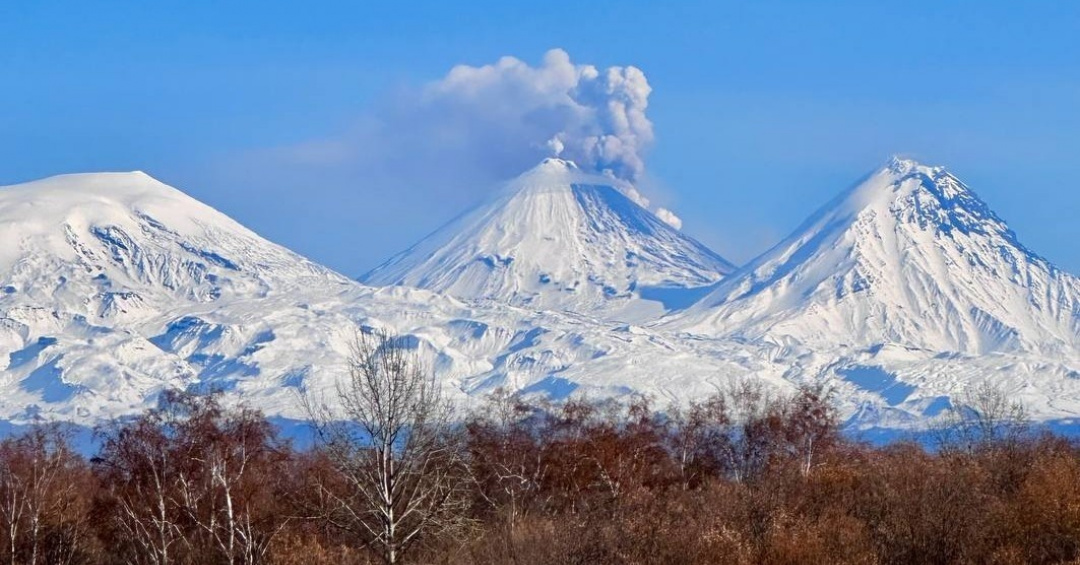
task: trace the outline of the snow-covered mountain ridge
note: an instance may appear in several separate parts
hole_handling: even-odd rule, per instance
[[[571,390],[610,394],[628,390],[623,384],[587,377],[581,371],[591,362],[635,363],[635,350],[670,352],[671,346],[651,333],[566,312],[526,310],[497,304],[468,304],[432,292],[404,287],[366,287],[262,238],[222,214],[141,173],[106,173],[61,176],[0,189],[0,234],[5,242],[0,262],[0,419],[21,422],[39,416],[91,423],[146,407],[163,388],[223,389],[275,415],[299,417],[296,391],[330,394],[336,379],[344,375],[350,344],[358,329],[381,326],[403,335],[438,373],[451,393],[461,398],[502,386],[534,393],[559,395]]]
[[[264,239],[224,215],[141,173],[69,175],[0,189],[0,376],[0,420],[22,422],[37,416],[91,423],[146,407],[164,387],[219,388],[274,415],[298,418],[297,391],[328,395],[344,370],[351,340],[359,328],[383,327],[403,335],[437,373],[449,393],[466,404],[496,387],[555,398],[643,393],[664,401],[701,397],[740,379],[755,379],[777,388],[820,379],[835,387],[842,412],[854,427],[910,428],[940,413],[972,384],[988,379],[1023,401],[1038,420],[1066,420],[1080,416],[1080,305],[1077,279],[1032,253],[976,195],[946,170],[898,159],[821,209],[781,244],[738,270],[638,205],[627,188],[554,159],[515,181],[490,204],[465,215],[375,272],[396,284],[379,288],[360,284]],[[707,289],[705,299],[669,315],[649,299],[648,288]],[[401,284],[410,281],[462,294],[461,298]]]

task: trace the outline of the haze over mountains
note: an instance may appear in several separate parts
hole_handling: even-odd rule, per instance
[[[464,214],[355,282],[266,240],[216,211],[141,173],[68,175],[0,189],[0,370],[0,419],[19,422],[41,415],[88,423],[143,408],[163,387],[220,388],[275,415],[297,418],[295,391],[327,392],[343,373],[350,340],[359,327],[385,327],[401,334],[435,369],[448,390],[464,401],[499,387],[559,399],[571,394],[607,395],[639,392],[665,399],[692,399],[746,378],[778,387],[822,379],[836,388],[843,413],[854,427],[905,428],[924,422],[946,408],[972,384],[987,378],[1023,401],[1037,420],[1064,420],[1080,414],[1080,282],[1024,247],[1003,221],[964,184],[942,168],[896,159],[822,208],[779,245],[739,269],[641,206],[627,181],[582,172],[571,162],[551,158],[515,180],[488,202]]]

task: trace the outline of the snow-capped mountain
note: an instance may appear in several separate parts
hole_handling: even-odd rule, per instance
[[[574,391],[613,394],[629,390],[621,379],[600,376],[608,371],[643,383],[653,372],[636,358],[656,359],[678,351],[669,342],[641,328],[600,323],[571,313],[529,311],[496,304],[471,305],[421,289],[366,287],[264,239],[219,212],[141,173],[109,173],[62,176],[0,189],[0,234],[6,244],[0,252],[0,420],[19,422],[39,416],[91,423],[144,408],[164,388],[222,389],[274,415],[301,417],[295,391],[305,390],[332,395],[334,381],[343,375],[355,331],[369,327],[392,330],[417,349],[457,398],[501,387],[558,397]],[[704,362],[697,380],[688,375],[672,376],[686,392],[710,384],[712,361]],[[688,365],[695,364],[688,349],[681,349]]]
[[[164,386],[185,386],[203,372],[242,369],[222,353],[230,348],[243,350],[254,338],[241,329],[218,326],[198,318],[198,313],[226,303],[294,295],[300,289],[352,286],[344,277],[265,240],[219,212],[140,172],[67,175],[0,189],[0,238],[6,243],[0,253],[0,354],[5,389],[0,409],[7,416],[40,410],[45,403],[72,415],[93,417],[141,404],[150,393]],[[190,342],[214,343],[215,353],[197,352]]]
[[[327,282],[343,282],[341,276],[264,239],[217,211],[140,172],[67,175],[5,188],[0,193],[0,237],[6,244],[0,252],[0,274],[7,299],[39,304],[61,304],[90,319],[120,319],[132,321],[187,303],[196,304],[222,299],[251,298]]]
[[[677,324],[696,332],[752,339],[794,340],[820,349],[895,344],[927,350],[979,354],[1000,351],[1029,351],[1055,356],[1075,354],[1080,344],[1080,281],[1024,247],[1009,228],[974,192],[943,168],[925,166],[910,160],[896,159],[818,211],[793,234],[729,279],[681,316]]]
[[[735,267],[700,243],[674,229],[635,201],[633,188],[617,179],[582,172],[573,162],[551,158],[511,182],[491,200],[453,220],[417,244],[361,277],[362,282],[379,286],[402,285],[422,288],[466,299],[482,299],[540,310],[565,310],[612,319],[639,320],[657,316],[664,312],[664,304],[697,296],[683,291],[713,284]]]
[[[898,160],[829,204],[780,245],[716,284],[706,298],[682,312],[643,326],[614,319],[631,312],[645,317],[650,288],[690,288],[713,281],[730,268],[727,263],[657,220],[610,179],[583,174],[567,162],[552,160],[511,183],[495,204],[471,212],[374,274],[426,272],[417,282],[467,290],[478,298],[464,300],[404,285],[366,287],[266,240],[224,215],[141,173],[70,175],[0,189],[0,383],[0,421],[24,422],[38,415],[89,424],[142,409],[164,388],[220,389],[274,416],[301,417],[296,391],[331,397],[358,329],[373,327],[394,331],[432,367],[449,393],[466,404],[496,387],[553,398],[643,393],[664,401],[697,398],[745,378],[783,389],[799,382],[823,380],[836,388],[841,411],[853,427],[911,428],[937,415],[973,384],[989,379],[1023,402],[1039,421],[1080,418],[1080,313],[1076,280],[1020,245],[1012,232],[969,189],[944,170]]]
[[[837,388],[851,412],[849,424],[855,427],[905,427],[925,422],[956,403],[974,385],[988,380],[1022,402],[1038,420],[1073,418],[1080,412],[1080,281],[1021,245],[1014,233],[972,190],[943,168],[926,166],[911,160],[895,159],[817,211],[789,237],[723,281],[697,304],[657,324],[699,343],[739,343],[748,356],[767,359],[785,380],[819,380]]]

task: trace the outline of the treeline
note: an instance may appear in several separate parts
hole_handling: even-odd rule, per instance
[[[842,437],[828,396],[810,387],[786,397],[770,396],[764,389],[747,384],[687,406],[657,411],[646,400],[566,403],[539,407],[499,393],[473,414],[455,414],[409,357],[393,353],[381,342],[358,352],[351,381],[338,388],[340,413],[308,401],[319,441],[313,449],[295,450],[258,411],[223,407],[219,397],[166,393],[156,409],[99,430],[100,450],[88,459],[74,453],[61,426],[39,426],[0,442],[0,562],[34,564],[332,564],[396,562],[461,564],[772,563],[1069,563],[1080,557],[1080,450],[1064,438],[1024,432],[1007,407],[991,412],[991,403],[967,408],[953,434],[942,434],[940,450],[929,451],[912,442],[875,447]]]

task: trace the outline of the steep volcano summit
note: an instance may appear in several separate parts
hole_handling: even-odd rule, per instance
[[[1023,246],[1005,223],[971,189],[942,167],[929,167],[910,160],[896,159],[816,212],[789,237],[720,285],[675,322],[693,332],[753,339],[794,340],[817,348],[862,347],[890,344],[919,349],[979,354],[997,351],[1027,351],[1053,355],[1075,354],[1080,343],[1080,281]]]
[[[733,270],[734,266],[695,240],[680,232],[634,201],[632,186],[607,176],[584,173],[572,162],[551,158],[507,184],[499,193],[478,207],[458,217],[412,247],[360,278],[362,282],[379,286],[402,285],[423,288],[465,299],[497,301],[531,309],[566,310],[605,318],[635,320],[659,315],[679,301],[693,300],[695,290],[711,285]]]

